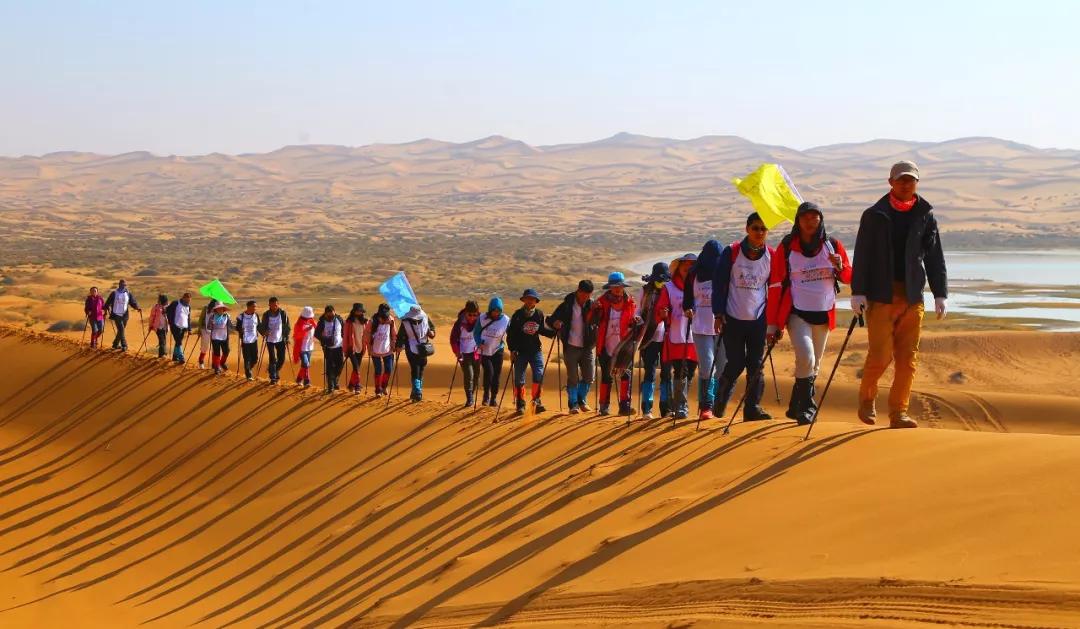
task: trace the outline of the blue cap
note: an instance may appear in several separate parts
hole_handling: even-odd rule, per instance
[[[614,287],[627,287],[628,285],[625,281],[624,273],[616,271],[609,274],[607,283],[602,288],[607,289]]]
[[[524,301],[525,299],[530,297],[535,299],[538,303],[540,300],[540,295],[536,290],[532,288],[527,288],[523,293],[521,300]]]

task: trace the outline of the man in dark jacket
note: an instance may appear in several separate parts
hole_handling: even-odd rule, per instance
[[[524,388],[526,367],[532,367],[532,401],[535,413],[540,413],[546,410],[540,399],[544,372],[544,357],[542,352],[540,336],[555,337],[555,332],[546,326],[544,314],[536,307],[540,300],[537,290],[530,288],[525,290],[521,298],[524,305],[512,315],[507,331],[507,344],[510,349],[514,370],[516,409],[519,414],[523,414],[525,410]]]
[[[268,308],[263,314],[259,322],[259,333],[263,336],[268,355],[268,371],[271,384],[275,384],[279,381],[281,370],[285,362],[288,342],[291,335],[291,328],[287,313],[281,308],[277,297],[270,297],[268,304]]]
[[[111,348],[127,352],[128,347],[125,333],[129,315],[129,309],[134,309],[141,313],[142,311],[135,298],[128,290],[125,279],[120,279],[117,287],[107,298],[104,305],[105,311],[114,324],[116,334]]]
[[[184,336],[191,332],[191,294],[186,292],[179,299],[167,305],[166,312],[167,321],[174,340],[173,354],[172,358],[174,362],[182,365],[185,361],[183,344]]]
[[[595,288],[590,280],[580,280],[576,291],[567,295],[547,320],[548,326],[555,330],[562,344],[564,359],[567,366],[567,395],[569,412],[573,414],[591,411],[586,402],[595,372],[595,348],[597,336],[596,324],[589,324],[588,315],[593,305],[592,294]]]
[[[876,419],[875,401],[878,393],[878,381],[890,363],[895,362],[895,373],[889,397],[890,427],[895,428],[915,428],[918,424],[907,413],[917,362],[921,327],[924,315],[923,290],[928,282],[935,299],[935,309],[938,320],[947,314],[947,274],[937,223],[930,204],[916,193],[920,175],[917,166],[908,160],[893,164],[889,179],[891,191],[863,213],[856,241],[852,283],[852,308],[857,313],[865,313],[869,342],[860,389],[858,416],[863,423],[874,424]]]

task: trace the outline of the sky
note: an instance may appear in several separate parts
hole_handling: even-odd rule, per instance
[[[800,148],[881,138],[934,141],[971,136],[993,136],[1042,147],[1080,148],[1080,2],[1072,1],[773,1],[769,2],[524,0],[432,2],[391,1],[315,2],[294,1],[75,2],[0,0],[0,155],[12,156],[70,150],[116,153],[143,149],[162,155],[261,152],[292,144],[363,144],[404,142],[427,137],[459,142],[499,134],[537,145],[596,140],[622,131],[675,138],[731,133],[754,141]]]

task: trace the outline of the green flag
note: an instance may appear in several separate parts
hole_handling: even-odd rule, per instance
[[[767,227],[771,229],[777,224],[785,220],[793,222],[798,207],[803,201],[797,189],[779,164],[763,164],[744,179],[733,178],[732,182],[742,194],[749,199]]]
[[[199,291],[202,296],[217,300],[218,302],[226,304],[236,304],[237,302],[225,287],[217,278],[199,288]]]

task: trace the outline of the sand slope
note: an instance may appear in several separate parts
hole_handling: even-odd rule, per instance
[[[857,427],[839,410],[806,443],[790,423],[737,424],[730,435],[660,422],[585,421],[558,414],[492,424],[492,411],[468,412],[433,402],[411,405],[317,396],[89,350],[55,338],[0,330],[0,456],[0,541],[3,626],[137,626],[288,626],[354,623],[359,626],[468,626],[501,622],[521,626],[746,626],[761,622],[797,627],[953,625],[1039,627],[1080,626],[1080,483],[1080,438],[1059,435],[936,430],[898,432]]]

